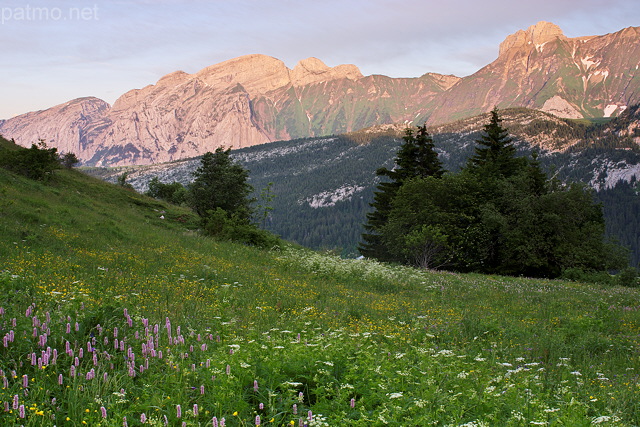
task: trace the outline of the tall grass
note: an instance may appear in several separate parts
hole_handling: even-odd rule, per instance
[[[640,295],[637,289],[596,286],[578,283],[419,271],[360,260],[347,260],[300,249],[286,248],[268,251],[202,238],[193,230],[191,213],[69,171],[60,171],[54,181],[44,186],[0,171],[0,336],[4,337],[0,350],[0,424],[10,426],[152,425],[403,426],[639,425],[640,419],[638,373],[640,369]]]

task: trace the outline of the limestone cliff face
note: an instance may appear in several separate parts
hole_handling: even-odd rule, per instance
[[[493,108],[526,107],[549,112],[565,118],[606,117],[618,114],[628,106],[640,101],[640,74],[637,69],[640,58],[640,28],[629,28],[613,34],[574,38],[567,38],[556,25],[546,22],[542,22],[507,37],[500,46],[498,59],[472,75],[464,78],[444,94],[433,115],[429,117],[429,123],[442,123],[448,119],[456,119],[486,112]]]
[[[89,97],[73,100],[53,107],[46,110],[31,112],[3,121],[0,125],[0,134],[9,139],[14,138],[17,143],[28,147],[42,139],[51,147],[56,147],[60,153],[72,152],[76,154],[82,152],[81,140],[88,125],[106,115],[110,108],[109,104],[97,98]]]

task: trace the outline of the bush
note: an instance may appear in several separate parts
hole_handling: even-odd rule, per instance
[[[204,221],[204,232],[208,235],[220,240],[231,241],[237,242],[266,249],[270,249],[281,244],[280,239],[268,231],[260,229],[255,225],[235,215],[230,215],[220,207],[213,211],[209,211],[207,216]]]
[[[637,269],[632,267],[628,267],[620,271],[614,278],[617,285],[631,287],[637,287],[640,285],[638,273]]]
[[[63,166],[67,169],[71,169],[80,162],[80,161],[74,153],[68,152],[61,156],[60,160],[62,165]]]
[[[599,284],[612,285],[615,281],[613,276],[607,272],[601,271],[583,270],[579,268],[566,268],[562,273],[561,278],[567,280],[579,282],[595,283]]]
[[[166,184],[159,181],[158,177],[154,177],[148,184],[148,190],[145,194],[151,197],[169,202],[176,205],[181,205],[187,202],[187,190],[183,185],[177,182],[174,182],[170,184]]]
[[[38,144],[32,144],[30,149],[20,148],[13,150],[0,150],[0,166],[11,171],[35,180],[46,181],[52,177],[54,171],[60,168],[60,160],[56,148],[48,148],[44,140],[39,140]]]

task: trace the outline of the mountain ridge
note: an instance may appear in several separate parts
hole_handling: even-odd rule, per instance
[[[126,92],[110,106],[97,98],[80,98],[42,111],[28,113],[0,122],[0,133],[26,147],[41,138],[62,151],[75,152],[85,165],[103,165],[150,164],[197,156],[221,146],[235,149],[274,141],[346,133],[378,124],[411,123],[438,125],[489,111],[493,108],[527,107],[544,111],[566,118],[609,117],[618,115],[631,105],[640,102],[640,27],[631,27],[607,35],[567,38],[556,24],[542,21],[506,37],[500,45],[498,58],[470,76],[460,77],[430,73],[411,78],[393,78],[381,75],[364,76],[355,65],[328,66],[316,58],[302,59],[291,70],[279,59],[259,54],[246,55],[206,67],[192,74],[176,71],[163,76],[154,84]]]

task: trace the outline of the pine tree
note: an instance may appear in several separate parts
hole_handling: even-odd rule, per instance
[[[243,166],[232,161],[230,154],[230,149],[225,150],[219,147],[214,153],[208,152],[204,154],[201,160],[201,164],[193,174],[194,179],[189,188],[188,203],[204,221],[214,211],[220,208],[230,216],[234,216],[243,220],[250,221],[251,210],[250,205],[253,201],[248,197],[254,189],[247,183],[248,172]]]
[[[381,230],[386,225],[393,200],[402,184],[406,181],[413,178],[423,178],[428,176],[441,177],[444,171],[435,149],[433,141],[426,129],[426,125],[419,126],[416,136],[410,127],[405,132],[404,141],[396,156],[394,169],[381,168],[376,171],[376,175],[390,179],[380,183],[374,195],[374,201],[370,205],[374,210],[367,214],[367,223],[363,226],[367,232],[362,235],[363,242],[359,248],[360,253],[365,256],[386,261],[395,260],[396,256],[391,253],[381,238]]]
[[[466,167],[472,171],[477,171],[482,170],[482,174],[496,177],[507,178],[519,172],[519,171],[524,164],[521,159],[516,158],[516,149],[508,132],[501,124],[502,120],[499,116],[497,108],[494,108],[491,112],[490,122],[484,126],[484,134],[475,142],[479,145],[475,150],[475,155],[469,159]]]

